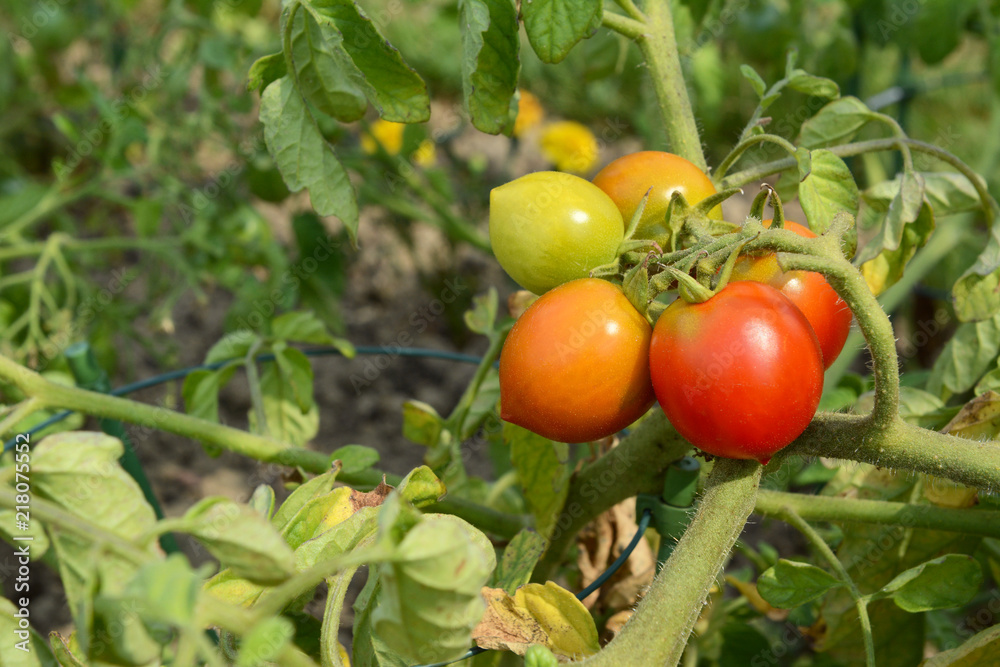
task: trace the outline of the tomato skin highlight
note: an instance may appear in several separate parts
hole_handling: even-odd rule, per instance
[[[641,151],[620,157],[607,165],[593,178],[593,183],[609,195],[621,211],[625,225],[627,226],[647,191],[652,188],[634,237],[638,239],[648,239],[664,233],[663,223],[672,193],[676,191],[681,193],[690,206],[717,192],[710,178],[693,163],[680,156],[660,151]],[[709,218],[722,220],[721,206],[717,206],[709,211]]]
[[[840,354],[849,335],[853,314],[847,305],[821,274],[807,271],[795,271],[783,272],[778,265],[776,255],[771,253],[760,257],[748,256],[741,257],[735,265],[731,277],[733,281],[748,280],[766,283],[782,292],[801,310],[817,335],[824,362],[824,368],[829,368]],[[815,238],[816,234],[803,225],[786,220],[783,227],[805,238]],[[763,225],[768,228],[772,220],[764,220]]]
[[[777,290],[760,282],[732,282],[705,303],[691,304],[679,298],[662,313],[654,329],[650,347],[651,376],[657,399],[671,423],[685,439],[709,454],[726,458],[755,459],[765,463],[774,453],[791,443],[809,425],[818,405],[823,387],[823,362],[815,335],[802,312]]]
[[[592,269],[613,262],[624,236],[624,222],[614,202],[601,190],[585,179],[566,173],[544,171],[531,173],[493,189],[490,194],[489,232],[492,249],[498,261],[507,273],[524,288],[539,295],[571,280],[588,277]]]
[[[645,413],[655,401],[649,370],[649,347],[652,333],[650,325],[635,309],[618,287],[606,281],[588,278],[569,282],[546,293],[530,306],[515,323],[505,342],[500,359],[501,418],[553,440],[564,442],[587,442],[609,436],[626,427]]]

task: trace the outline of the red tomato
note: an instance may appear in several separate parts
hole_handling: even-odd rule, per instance
[[[563,442],[587,442],[611,435],[632,423],[648,410],[655,400],[650,380],[649,355],[651,328],[618,287],[604,280],[585,278],[566,283],[544,294],[521,315],[507,337],[500,358],[501,417],[550,439]]]
[[[825,368],[829,368],[841,352],[848,336],[853,315],[849,308],[821,274],[813,272],[799,271],[782,272],[778,265],[776,256],[772,253],[759,257],[746,256],[739,259],[734,267],[731,280],[747,280],[766,283],[779,290],[803,312],[818,337]],[[813,238],[817,235],[803,225],[785,220],[784,227],[806,238]],[[768,228],[772,220],[765,220],[763,224]]]
[[[652,189],[634,238],[645,239],[654,238],[664,233],[663,223],[672,192],[680,192],[691,206],[717,192],[709,177],[695,165],[684,158],[670,153],[655,151],[643,151],[630,154],[617,159],[605,166],[593,179],[593,183],[609,195],[621,211],[626,227],[630,221],[647,190]],[[710,218],[722,220],[721,206],[715,206],[709,213]]]
[[[690,304],[679,298],[662,313],[653,332],[649,357],[653,385],[659,403],[676,430],[691,443],[709,454],[729,458],[756,459],[765,464],[773,454],[796,439],[811,421],[820,400],[823,382],[823,365],[816,337],[801,311],[776,289],[758,282],[733,282],[703,304]]]

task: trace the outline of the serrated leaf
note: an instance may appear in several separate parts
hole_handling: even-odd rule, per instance
[[[899,181],[899,188],[890,202],[883,220],[877,227],[868,226],[871,218],[867,216],[859,216],[859,221],[865,222],[865,226],[858,226],[858,251],[856,261],[862,263],[875,257],[884,250],[894,251],[900,247],[905,227],[916,220],[924,204],[924,181],[920,174],[906,170]]]
[[[491,288],[486,294],[476,296],[473,300],[473,307],[464,313],[464,320],[469,329],[473,332],[488,336],[492,334],[498,310],[498,295],[495,288]]]
[[[489,608],[473,634],[478,647],[507,650],[522,656],[531,645],[541,644],[563,659],[577,660],[596,654],[600,649],[596,627],[590,613],[572,593],[550,581],[544,584],[529,584],[517,589],[513,597],[500,589],[482,588]]]
[[[186,412],[193,416],[219,423],[219,391],[231,378],[237,366],[233,364],[216,370],[196,370],[186,376],[182,388],[182,395]]]
[[[823,148],[846,143],[866,124],[878,116],[872,111],[857,97],[847,96],[832,101],[819,110],[817,114],[803,123],[798,134],[798,145],[808,148]]]
[[[516,103],[514,99],[520,70],[518,23],[516,11],[511,0],[460,0],[459,7],[462,47],[462,64],[463,94],[474,126],[481,131],[492,134],[511,133],[516,115]]]
[[[801,70],[795,70],[790,78],[788,82],[788,86],[793,89],[806,94],[831,99],[837,98],[840,94],[839,87],[833,80],[826,78],[813,75]]]
[[[252,64],[248,74],[247,90],[260,92],[274,81],[286,75],[287,71],[286,62],[283,53],[279,53],[271,54],[260,58]]]
[[[408,400],[403,403],[403,437],[410,441],[428,447],[433,447],[438,444],[444,421],[432,406],[417,400]]]
[[[230,568],[236,576],[243,577],[255,583],[269,584],[280,583],[295,573],[294,558],[292,551],[268,520],[250,508],[222,497],[210,497],[199,502],[188,511],[175,529],[179,532],[185,532],[197,538],[215,558]]]
[[[355,354],[354,347],[350,342],[332,335],[324,322],[317,317],[312,311],[294,311],[277,316],[271,323],[272,336],[276,339],[301,343],[328,345],[334,346],[347,358],[353,358]]]
[[[518,479],[529,507],[536,520],[536,528],[541,536],[547,537],[552,533],[568,492],[568,466],[569,454],[568,445],[551,441],[512,423],[503,422],[503,437],[510,450],[511,461],[518,474]]]
[[[367,109],[367,100],[359,82],[363,85],[363,76],[354,65],[344,48],[342,35],[328,24],[321,25],[306,11],[293,10],[291,32],[292,60],[295,66],[296,83],[302,95],[321,111],[343,122],[351,122],[360,119]]]
[[[580,40],[590,37],[601,24],[603,9],[603,0],[532,0],[521,5],[525,29],[529,42],[537,55],[544,63],[557,63],[562,61],[568,53]]]
[[[761,597],[776,608],[791,609],[812,601],[820,597],[832,588],[844,585],[838,579],[824,570],[808,563],[779,559],[776,565],[770,568],[760,575],[757,581],[757,589]]]
[[[353,243],[357,242],[358,208],[353,189],[346,172],[320,131],[291,80],[286,76],[268,85],[261,97],[260,118],[263,124],[266,144],[290,191],[295,192],[308,189],[313,207],[319,215],[340,217]]]
[[[342,465],[342,472],[346,474],[353,474],[370,468],[379,462],[380,458],[379,452],[373,448],[361,445],[351,444],[336,449],[331,455],[331,460],[340,460]]]
[[[849,169],[842,159],[826,149],[812,150],[810,170],[807,174],[800,174],[801,181],[798,188],[800,202],[808,220],[809,227],[817,234],[824,233],[837,213],[846,212],[853,216],[857,213],[859,193],[857,186]]]
[[[420,77],[403,59],[398,50],[388,42],[356,3],[351,0],[310,0],[304,4],[319,23],[336,29],[342,36],[342,44],[351,60],[364,77],[362,85],[369,100],[379,111],[382,118],[393,122],[416,123],[428,121],[430,114],[430,104],[426,85]]]
[[[496,588],[502,589],[509,595],[514,595],[516,589],[528,583],[532,572],[539,559],[546,549],[547,543],[545,539],[535,531],[527,529],[523,529],[517,533],[504,550],[502,557],[493,579]]]
[[[962,393],[973,387],[980,378],[995,362],[1000,352],[1000,315],[996,315],[990,319],[979,322],[964,323],[959,326],[935,362],[927,384],[928,391],[946,398],[954,394]]]
[[[978,562],[970,556],[958,554],[948,554],[909,569],[898,575],[877,593],[879,597],[891,597],[900,608],[911,613],[961,606],[969,602],[976,594],[982,581],[982,571]]]
[[[749,81],[754,91],[759,98],[763,98],[766,89],[766,85],[764,81],[754,68],[746,64],[740,65],[740,71],[743,77]]]

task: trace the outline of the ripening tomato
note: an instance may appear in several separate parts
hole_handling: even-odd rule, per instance
[[[514,280],[529,291],[540,294],[571,280],[587,277],[592,269],[614,261],[624,236],[624,223],[616,205],[604,192],[587,180],[571,174],[556,172],[535,172],[493,189],[490,195],[489,231],[492,248],[499,263]]]
[[[676,430],[695,446],[712,455],[729,458],[756,459],[765,464],[773,454],[796,439],[811,421],[819,402],[823,384],[823,366],[816,336],[801,311],[776,289],[758,282],[732,282],[710,299],[697,305],[678,299],[663,312],[654,327],[649,356],[652,381],[658,401]]]
[[[783,272],[778,265],[776,255],[772,253],[759,257],[749,256],[741,257],[734,267],[731,280],[747,280],[765,283],[779,290],[801,310],[817,335],[825,368],[829,368],[841,352],[848,336],[853,316],[851,310],[821,274],[815,272],[799,271]],[[785,220],[784,227],[806,238],[813,238],[817,235],[803,225]],[[764,226],[769,227],[772,220],[764,220]]]
[[[620,210],[627,226],[647,191],[652,188],[634,237],[638,239],[655,238],[664,233],[663,223],[672,192],[680,192],[691,206],[717,192],[711,180],[696,165],[682,157],[667,152],[651,151],[641,151],[618,158],[604,167],[593,179],[593,183],[610,196]],[[717,206],[709,211],[709,217],[722,220],[721,206]]]
[[[632,423],[648,410],[655,400],[650,379],[649,354],[651,327],[616,285],[598,279],[582,279],[567,283],[544,294],[521,315],[507,337],[500,358],[501,417],[550,439],[563,442],[587,442],[611,435]]]

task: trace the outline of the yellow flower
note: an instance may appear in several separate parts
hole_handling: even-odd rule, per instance
[[[403,137],[406,126],[405,124],[378,119],[371,124],[368,132],[362,134],[360,143],[362,151],[368,154],[374,154],[377,150],[376,140],[390,155],[396,155],[400,153],[403,143]],[[422,167],[428,167],[434,164],[436,157],[436,150],[432,141],[424,140],[413,153],[413,160]]]
[[[518,138],[528,131],[540,124],[544,116],[544,111],[537,97],[528,91],[524,90],[519,90],[520,94],[518,106],[518,112],[513,130],[513,135]]]
[[[384,149],[390,154],[395,155],[399,153],[402,146],[405,124],[378,119],[370,125],[369,131],[361,136],[361,149],[368,154],[373,154],[377,152],[377,144],[381,144]]]
[[[545,128],[541,138],[541,147],[544,154],[559,170],[577,174],[583,174],[589,172],[596,166],[598,159],[598,145],[595,136],[585,125],[572,121],[561,121],[551,124]]]

